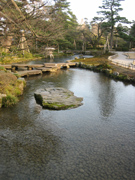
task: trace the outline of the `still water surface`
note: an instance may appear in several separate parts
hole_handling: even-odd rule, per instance
[[[84,180],[135,180],[135,87],[131,85],[126,85],[121,82],[117,82],[108,78],[101,74],[90,71],[78,69],[69,69],[67,70],[61,70],[54,74],[49,74],[41,76],[31,77],[27,78],[27,86],[18,104],[13,107],[0,110],[0,180]],[[83,105],[75,109],[57,111],[47,110],[36,104],[34,97],[34,93],[37,89],[46,87],[63,87],[73,91],[75,95],[84,98]]]

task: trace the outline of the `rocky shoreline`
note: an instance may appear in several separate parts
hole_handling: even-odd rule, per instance
[[[107,76],[113,79],[125,82],[127,82],[134,85],[135,83],[135,72],[133,72],[134,76],[132,74],[131,70],[128,71],[127,69],[127,71],[123,68],[117,67],[112,64],[113,65],[106,64],[102,64],[95,66],[97,65],[89,65],[79,62],[81,63],[77,63],[77,67],[85,69],[91,70],[95,72],[98,72],[103,73]]]

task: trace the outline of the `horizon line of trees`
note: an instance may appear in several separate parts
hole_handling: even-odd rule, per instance
[[[131,23],[124,17],[119,17],[119,11],[123,11],[122,10],[120,2],[124,0],[103,0],[102,6],[100,6],[101,11],[98,12],[99,16],[93,18],[93,22],[87,22],[87,18],[84,25],[79,25],[76,17],[70,9],[70,3],[66,0],[51,0],[53,1],[45,0],[1,0],[0,5],[0,52],[9,52],[14,54],[19,53],[25,52],[25,50],[29,51],[33,53],[44,53],[44,49],[49,46],[54,47],[58,50],[75,49],[85,51],[86,49],[103,47],[108,38],[110,43],[109,42],[110,49],[114,48],[118,49],[126,47],[127,49],[135,47],[135,20],[131,27],[123,26],[123,23],[127,24]],[[96,24],[97,31],[96,35],[92,30],[93,24]],[[26,46],[21,46],[22,43],[21,38]],[[25,38],[23,37],[25,34]]]

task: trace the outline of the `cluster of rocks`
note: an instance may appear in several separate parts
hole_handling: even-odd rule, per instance
[[[125,82],[129,82],[130,83],[135,84],[135,78],[133,77],[131,77],[127,75],[120,73],[116,71],[113,71],[113,69],[109,69],[107,68],[101,67],[94,65],[88,65],[80,62],[77,64],[77,68],[78,67],[85,69],[91,70],[96,72],[100,72],[106,74],[107,76],[112,78],[115,79]]]
[[[74,93],[64,88],[58,87],[54,88],[52,88],[38,89],[34,94],[36,101],[39,104],[44,108],[56,110],[67,109],[75,108],[82,105],[83,98],[74,96]]]

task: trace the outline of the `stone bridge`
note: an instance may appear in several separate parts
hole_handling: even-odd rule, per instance
[[[41,74],[47,72],[54,72],[60,69],[65,68],[76,67],[76,63],[73,63],[69,61],[66,63],[52,63],[36,64],[20,64],[4,65],[0,65],[0,67],[4,67],[5,69],[10,70],[15,73],[16,73],[22,77],[25,76],[36,75]]]

